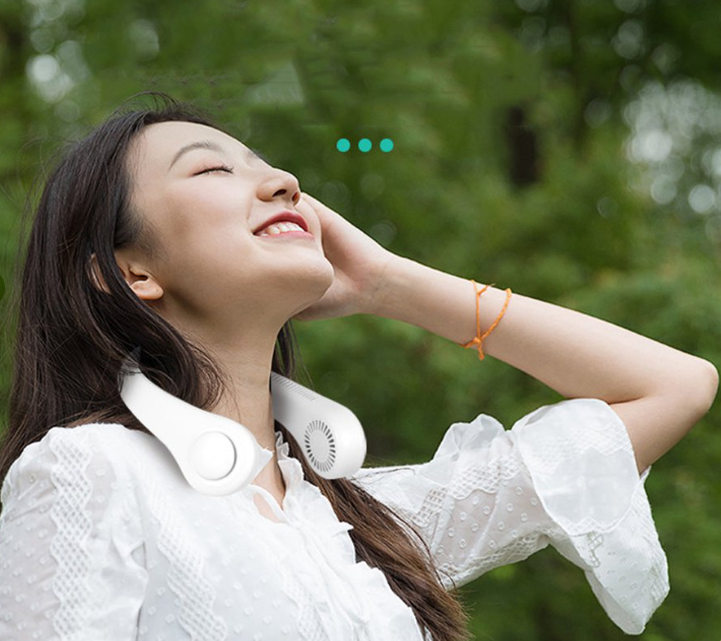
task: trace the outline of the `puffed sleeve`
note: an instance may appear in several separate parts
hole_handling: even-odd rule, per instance
[[[69,641],[126,641],[136,639],[138,616],[148,576],[143,565],[142,535],[132,487],[102,446],[101,426],[95,432],[86,425],[72,428],[54,427],[39,441],[28,445],[10,468],[2,487],[1,497],[3,508],[0,518],[0,638],[4,641],[23,641],[34,639]]]
[[[639,476],[632,445],[623,421],[604,400],[579,397],[544,406],[520,418],[509,431],[491,416],[481,414],[469,423],[459,422],[451,425],[429,463],[362,469],[352,477],[356,483],[410,521],[428,545],[446,588],[460,587],[496,567],[520,561],[549,545],[582,570],[593,592],[610,619],[627,634],[639,634],[669,592],[667,560],[658,537],[644,485],[650,466]]]

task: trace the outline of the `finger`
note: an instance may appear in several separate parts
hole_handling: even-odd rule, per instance
[[[311,213],[317,217],[318,216],[317,211],[308,201],[302,200],[296,205],[296,209],[299,213],[307,215]]]
[[[325,210],[330,209],[320,201],[306,192],[303,193],[303,198],[307,200],[309,205],[316,209],[316,210],[321,209]]]
[[[304,196],[307,196],[310,204],[313,208],[319,218],[329,225],[332,221],[342,219],[343,221],[347,220],[343,216],[317,199],[304,192]]]

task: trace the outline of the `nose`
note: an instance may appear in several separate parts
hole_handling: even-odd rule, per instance
[[[275,170],[274,175],[263,182],[259,189],[259,195],[261,199],[275,199],[276,197],[284,195],[290,198],[290,202],[294,205],[299,201],[301,196],[299,182],[297,178],[289,172],[282,170]]]

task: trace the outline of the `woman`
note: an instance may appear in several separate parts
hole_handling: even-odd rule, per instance
[[[46,183],[31,232],[22,279],[10,417],[0,464],[3,510],[0,519],[0,636],[5,639],[296,639],[443,640],[467,638],[467,616],[452,591],[494,567],[519,561],[550,544],[582,569],[606,613],[628,634],[639,634],[668,591],[667,567],[643,485],[652,465],[702,418],[715,398],[719,376],[711,363],[584,314],[451,275],[390,253],[325,205],[301,191],[294,175],[271,166],[195,110],[168,99],[162,108],[114,115],[68,152]],[[314,473],[286,428],[273,419],[269,380],[271,370],[294,377],[295,351],[291,322],[357,314],[375,314],[413,324],[520,368],[568,398],[523,417],[508,431],[489,415],[451,425],[428,464],[362,469],[349,479],[326,480]],[[143,372],[165,391],[207,412],[240,421],[274,457],[244,490],[225,497],[204,496],[187,485],[161,444],[124,406],[115,383],[120,366],[134,346],[140,346]],[[296,220],[308,233],[280,235],[267,222],[278,213]]]

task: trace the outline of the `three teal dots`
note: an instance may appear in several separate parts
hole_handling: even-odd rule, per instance
[[[336,146],[337,150],[343,153],[348,152],[351,147],[350,141],[346,138],[341,138],[337,141]],[[358,149],[362,152],[369,152],[372,148],[372,141],[367,138],[363,138],[358,141]],[[394,145],[392,140],[388,138],[385,138],[380,141],[379,145],[381,152],[389,152],[393,149]]]

